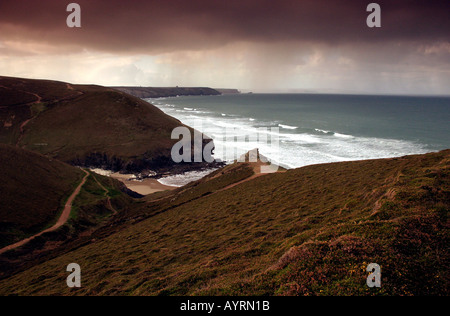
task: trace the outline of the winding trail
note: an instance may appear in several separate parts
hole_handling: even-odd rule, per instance
[[[94,175],[92,175],[95,180],[100,187],[105,191],[105,196],[107,199],[107,205],[110,210],[115,214],[119,213],[115,210],[113,206],[112,207],[111,198],[109,196],[109,190],[104,187],[97,179]]]
[[[252,180],[259,177],[266,175],[267,174],[260,173],[259,174],[255,174],[249,177],[235,183],[229,185],[214,192],[212,194],[224,191],[232,188],[241,184]]]
[[[63,211],[57,222],[51,227],[37,234],[23,240],[14,244],[10,245],[0,249],[0,255],[10,250],[12,250],[22,246],[27,243],[33,239],[42,235],[45,233],[55,231],[66,223],[69,218],[72,208],[73,201],[80,192],[82,187],[85,183],[89,175],[88,171],[82,170],[85,174],[85,175],[82,181],[68,199],[66,203]]]
[[[22,140],[24,136],[24,129],[27,124],[32,120],[35,118],[33,117],[31,117],[31,118],[23,122],[20,126],[20,134],[18,139],[16,143],[16,147],[20,147],[20,143]],[[36,97],[38,99],[26,105],[31,107],[32,105],[40,103],[42,101],[42,97],[35,93],[34,93],[23,91],[24,92],[32,95]],[[30,112],[31,114],[31,109]]]
[[[24,134],[24,127],[34,118],[31,118],[23,122],[20,126],[20,135],[17,141],[16,146],[17,147],[19,148],[20,146],[20,142],[22,141]]]
[[[73,95],[72,94],[61,98],[59,99],[55,99],[50,102],[54,103],[61,102],[61,101],[68,100],[73,98],[84,94],[84,92],[76,90],[75,90],[73,86],[67,83],[66,86],[68,90],[74,91],[77,93]],[[16,143],[16,147],[21,147],[20,145],[25,133],[25,126],[31,121],[37,117],[37,115],[31,117],[20,125],[20,134],[18,139]],[[31,108],[33,105],[41,103],[43,98],[39,95],[35,93],[21,90],[17,90],[19,91],[28,94],[32,95],[37,98],[36,99],[35,101],[30,102],[24,105],[31,107],[30,108],[30,112],[32,115],[31,111]],[[13,89],[0,85],[0,87],[11,90]],[[23,149],[25,147],[23,146],[22,146]]]
[[[251,181],[255,179],[266,175],[271,174],[271,173],[262,173],[261,171],[261,167],[263,166],[267,166],[268,164],[260,162],[251,162],[250,165],[252,166],[254,174],[244,179],[226,186],[211,193],[210,195],[216,194],[230,189],[241,184]],[[161,201],[173,197],[173,195],[169,196],[168,196],[152,200],[149,200],[150,203]],[[286,170],[282,169],[272,173],[282,173],[286,172]],[[184,189],[183,191],[176,193],[179,194],[183,193],[186,191]],[[219,176],[214,176],[217,177]],[[172,201],[174,200],[173,198]]]

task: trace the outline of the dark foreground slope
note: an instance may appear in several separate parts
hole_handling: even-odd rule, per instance
[[[78,240],[80,235],[107,224],[113,217],[132,204],[134,200],[126,194],[127,189],[120,181],[90,173],[85,182],[80,181],[87,175],[80,169],[54,159],[32,152],[12,146],[0,144],[0,194],[1,198],[0,211],[0,278],[8,275],[9,271],[21,269],[38,260],[55,254],[66,249],[65,245],[74,240]],[[69,218],[62,226],[57,229],[39,234],[56,224],[68,199],[80,184],[83,184],[79,193],[73,201]],[[24,245],[5,253],[3,247],[9,246],[33,236],[33,238]]]
[[[0,144],[0,174],[1,178],[0,187],[1,204],[0,209],[0,248],[15,243],[40,232],[54,224],[60,215],[67,199],[79,184],[85,175],[82,170],[48,157],[12,146]],[[106,215],[113,213],[128,204],[132,199],[125,194],[126,188],[122,183],[113,179],[105,178],[98,175],[91,174],[73,204],[70,222],[79,231],[83,228],[94,224]],[[107,202],[108,195],[112,201],[110,207]],[[108,193],[104,190],[109,187]]]
[[[82,179],[84,174],[81,170],[47,157],[7,145],[0,144],[0,194],[1,198],[0,213],[0,248],[25,238],[42,230],[56,220],[58,214],[62,211],[65,201]]]
[[[173,192],[150,196],[136,208],[126,211],[111,230],[97,236],[96,240],[84,246],[1,281],[0,294],[36,294],[95,295],[130,294],[173,295],[325,295],[330,294],[389,295],[449,294],[448,263],[450,184],[449,178],[450,150],[438,153],[389,159],[315,165],[280,173],[255,177],[252,167],[247,164],[230,166],[200,181]],[[82,269],[82,289],[70,289],[66,287],[64,267],[71,262],[79,263]],[[382,288],[371,288],[366,287],[367,264],[377,262],[382,268]]]
[[[139,172],[145,169],[164,170],[183,167],[179,165],[174,166],[170,156],[171,149],[176,140],[171,140],[171,133],[174,128],[182,125],[179,121],[169,116],[145,101],[114,89],[97,86],[73,85],[61,82],[0,77],[0,142],[31,150],[74,165],[99,167],[118,171]]]

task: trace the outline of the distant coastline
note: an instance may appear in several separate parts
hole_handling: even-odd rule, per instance
[[[112,88],[143,99],[148,98],[155,98],[170,97],[183,96],[218,95],[223,94],[217,90],[211,88],[205,87],[195,87],[191,88],[187,87],[137,87],[129,86],[131,87],[122,86],[120,87],[110,87]]]
[[[237,89],[214,89],[218,91],[222,94],[241,94],[241,91]]]
[[[203,96],[201,95],[210,96],[228,94],[242,94],[238,89],[227,89],[217,88],[217,89],[206,87],[147,87],[125,86],[110,87],[117,90],[118,90],[143,99],[150,98],[176,97],[179,96]]]

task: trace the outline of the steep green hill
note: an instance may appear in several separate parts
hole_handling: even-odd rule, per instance
[[[2,179],[0,186],[1,203],[0,208],[0,279],[11,272],[20,270],[70,249],[76,241],[80,241],[80,236],[89,236],[91,232],[109,223],[126,208],[130,207],[135,201],[126,194],[127,190],[123,183],[113,179],[90,173],[86,180],[82,182],[86,174],[80,169],[54,159],[32,152],[12,146],[0,144],[0,175]],[[73,201],[68,219],[62,226],[50,231],[42,232],[52,227],[57,223],[68,199],[82,183],[81,190]],[[3,248],[32,237],[34,237],[23,245],[6,252]]]
[[[42,230],[55,220],[62,209],[66,200],[85,175],[82,171],[59,161],[45,157],[41,155],[6,145],[0,144],[0,178],[0,194],[1,198],[0,213],[0,248],[29,236]]]
[[[60,82],[0,77],[0,142],[25,148],[74,165],[101,167],[117,171],[138,172],[147,169],[173,171],[184,167],[188,169],[202,166],[189,166],[175,165],[170,158],[170,151],[176,140],[171,140],[171,132],[175,127],[182,126],[181,122],[167,115],[152,105],[138,98],[117,90],[98,86],[76,85]]]
[[[95,236],[95,240],[67,253],[32,267],[25,271],[0,281],[0,295],[17,294],[110,295],[118,294],[139,295],[323,295],[331,294],[378,295],[416,295],[449,294],[448,264],[450,185],[449,178],[450,150],[437,153],[398,158],[316,165],[274,174],[255,176],[250,164],[238,164],[219,171],[207,178],[170,193],[156,194],[126,211],[113,223]],[[70,289],[66,287],[64,267],[70,262],[77,262],[82,268],[82,289]],[[382,271],[382,285],[380,289],[366,287],[367,265],[372,262],[380,264]]]

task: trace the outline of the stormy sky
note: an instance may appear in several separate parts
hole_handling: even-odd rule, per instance
[[[1,0],[0,5],[0,74],[19,77],[55,79],[77,83],[94,83],[104,85],[171,86],[206,86],[218,88],[237,88],[245,91],[266,92],[371,93],[376,94],[450,94],[450,36],[449,1],[400,0],[380,1],[342,0],[109,0],[102,1],[90,0],[67,1],[60,0]],[[368,28],[366,7],[371,1],[381,5],[381,28]],[[81,6],[81,28],[68,28],[66,6],[74,1]]]

